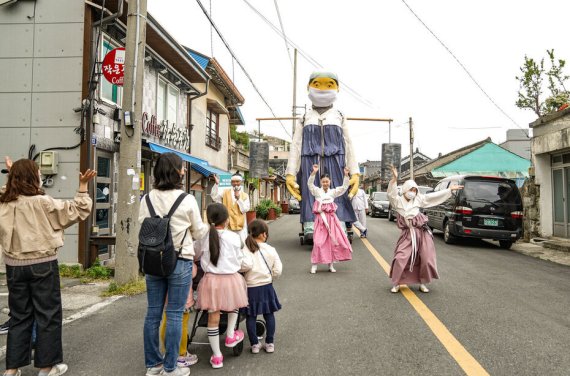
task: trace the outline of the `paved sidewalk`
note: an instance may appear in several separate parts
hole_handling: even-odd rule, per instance
[[[88,316],[103,307],[112,303],[122,297],[118,296],[105,298],[100,296],[103,291],[107,289],[110,282],[102,282],[82,284],[79,279],[61,278],[61,288],[63,312],[63,321],[64,325],[81,318]],[[0,274],[0,324],[8,320],[8,291],[5,274]],[[0,338],[0,359],[4,358],[7,335],[2,335]]]
[[[570,266],[570,252],[562,250],[566,247],[570,246],[570,241],[552,240],[546,240],[548,241],[538,242],[531,241],[530,243],[519,241],[512,245],[510,250],[515,252],[556,263],[563,265]],[[557,248],[550,248],[549,245],[555,241],[564,244],[564,248],[561,246]]]

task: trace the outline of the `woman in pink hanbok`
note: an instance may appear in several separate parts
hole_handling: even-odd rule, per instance
[[[325,174],[321,175],[320,183],[321,187],[315,186],[314,182],[316,174],[320,168],[316,163],[308,180],[308,188],[310,192],[315,198],[313,209],[315,216],[314,223],[313,246],[311,257],[311,274],[316,273],[318,264],[328,264],[330,272],[336,272],[333,263],[339,261],[346,261],[352,259],[352,249],[343,227],[335,213],[337,208],[334,199],[343,195],[347,190],[349,186],[349,170],[345,167],[343,185],[340,187],[334,188],[330,188],[331,181],[329,175]]]
[[[452,185],[447,189],[425,195],[419,193],[416,182],[410,179],[402,185],[401,196],[398,192],[397,183],[398,174],[396,168],[392,167],[392,177],[388,187],[388,197],[392,208],[398,213],[397,224],[401,232],[395,248],[390,274],[393,286],[390,292],[397,293],[401,284],[419,284],[419,290],[425,293],[429,292],[426,284],[439,277],[436,264],[436,256],[432,233],[427,223],[428,219],[426,215],[420,212],[420,208],[425,208],[439,205],[451,197],[452,192],[463,188],[463,186]]]

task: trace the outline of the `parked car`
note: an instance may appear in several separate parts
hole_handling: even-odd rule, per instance
[[[299,214],[300,212],[300,205],[298,200],[292,197],[289,201],[289,214]]]
[[[389,206],[387,192],[374,192],[370,195],[369,202],[369,214],[373,217],[388,216]]]
[[[418,189],[420,193],[425,194],[431,191],[433,191],[433,188],[426,186],[418,186]],[[388,216],[388,220],[390,221],[394,221],[396,217],[396,212],[390,206],[389,209]],[[398,194],[401,195],[401,186],[398,186]],[[421,212],[423,212],[423,209],[420,209]]]
[[[498,177],[476,176],[453,176],[441,180],[435,188],[435,192],[445,189],[454,184],[464,185],[463,189],[454,193],[451,198],[442,204],[435,207],[425,209],[425,213],[429,219],[428,225],[432,228],[444,231],[444,242],[452,243],[463,237],[498,240],[501,248],[509,249],[513,243],[523,236],[523,208],[521,196],[514,180]]]

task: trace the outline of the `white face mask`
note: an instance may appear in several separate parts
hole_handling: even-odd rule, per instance
[[[241,186],[235,186],[233,187],[234,191],[240,191],[241,190]]]
[[[414,199],[416,197],[416,193],[412,191],[407,191],[405,194],[406,198],[408,198],[410,200]]]
[[[337,97],[337,90],[321,90],[309,87],[309,91],[308,96],[312,103],[316,107],[327,107],[333,104]]]

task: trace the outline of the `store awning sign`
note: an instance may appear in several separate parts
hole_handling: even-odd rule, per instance
[[[105,55],[102,65],[102,72],[105,78],[111,83],[118,86],[123,86],[124,74],[125,52],[125,48],[121,47],[112,50]]]

